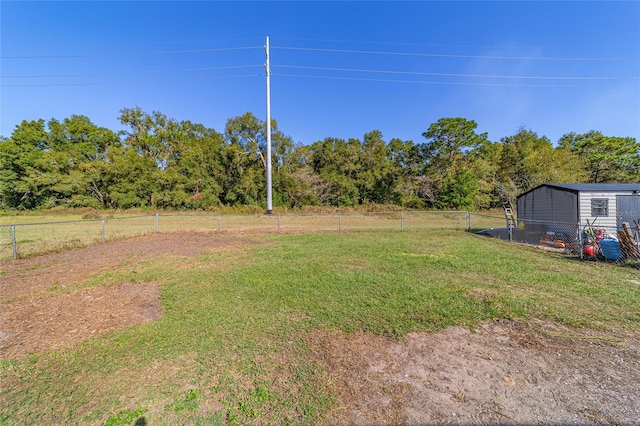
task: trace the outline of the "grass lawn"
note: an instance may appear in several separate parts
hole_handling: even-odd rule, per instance
[[[218,214],[211,212],[164,212],[156,214],[136,211],[124,212],[94,211],[84,214],[80,212],[51,211],[47,212],[31,212],[19,215],[0,212],[0,261],[11,259],[15,256],[21,258],[96,244],[117,239],[121,239],[154,232],[187,231],[262,232],[266,233],[309,232],[329,231],[342,232],[357,230],[408,230],[441,228],[464,229],[466,225],[466,212],[411,211],[403,212],[372,212],[264,214]],[[474,218],[472,225],[488,227],[505,221],[500,217],[480,215]]]
[[[115,270],[85,284],[99,286],[135,281],[160,282],[164,315],[158,321],[89,339],[74,349],[33,355],[23,360],[5,360],[0,362],[0,424],[251,424],[321,424],[337,406],[336,394],[323,366],[312,357],[308,337],[313,330],[364,331],[399,338],[412,331],[436,331],[455,324],[472,328],[487,319],[540,317],[569,326],[636,331],[640,323],[640,278],[637,270],[604,263],[581,262],[555,254],[477,236],[456,230],[425,230],[299,234],[263,234],[246,237],[252,244],[219,249],[206,255],[184,259],[158,258],[138,266],[134,276],[130,269]]]

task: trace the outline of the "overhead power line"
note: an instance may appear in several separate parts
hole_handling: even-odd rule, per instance
[[[172,82],[195,81],[221,79],[241,78],[262,76],[262,74],[244,74],[246,75],[223,76],[216,76],[196,78],[174,79],[161,79],[153,80],[131,81],[109,82],[83,83],[60,83],[38,84],[1,84],[0,87],[52,87],[75,86],[90,86],[113,85],[142,84],[155,83]]]
[[[70,74],[40,75],[2,75],[2,78],[52,78],[75,77],[113,76],[126,75],[140,75],[149,74],[170,73],[185,72],[208,71],[232,69],[253,68],[257,67],[262,68],[263,64],[258,64],[256,65],[242,65],[234,66],[214,67],[192,68],[161,70],[137,71],[125,72],[103,73]]]
[[[75,46],[96,48],[110,47],[131,46],[141,46],[164,45],[189,44],[194,43],[212,43],[227,42],[250,41],[255,42],[259,40],[263,41],[265,37],[248,37],[244,38],[232,38],[210,39],[188,40],[174,40],[164,41],[142,42],[110,43],[98,44],[94,43],[81,45],[76,42]],[[15,48],[21,48],[30,47],[33,45],[28,44],[24,45],[14,45]]]
[[[568,76],[533,76],[511,75],[496,75],[452,73],[422,72],[363,69],[328,67],[285,65],[281,64],[274,67],[281,68],[329,71],[370,73],[387,74],[454,77],[475,78],[531,79],[538,80],[586,80],[605,81],[628,80],[640,80],[640,77],[590,77]],[[235,69],[258,68],[262,68],[263,64],[257,64],[253,65],[246,65],[215,67],[185,68],[179,69],[152,70],[123,72],[103,73],[65,74],[21,75],[2,75],[2,78],[13,78],[17,79],[28,78],[56,78],[113,76],[136,75],[189,72],[211,71]]]
[[[558,80],[640,80],[640,77],[577,77],[555,76],[524,76],[502,75],[469,74],[451,73],[420,72],[406,71],[375,70],[367,69],[338,68],[328,67],[300,66],[286,65],[276,65],[275,68],[305,69],[310,70],[338,71],[343,72],[354,72],[371,73],[390,74],[413,75],[434,76],[457,77],[482,78],[526,79]]]
[[[378,41],[349,40],[337,39],[312,39],[302,38],[278,37],[278,39],[285,40],[311,42],[334,43],[364,44],[375,45],[409,46],[418,47],[458,48],[494,49],[506,49],[513,50],[518,49],[522,50],[543,49],[547,50],[551,49],[556,50],[613,49],[632,49],[637,50],[637,46],[627,45],[629,46],[596,46],[592,45],[586,46],[567,46],[561,47],[556,45],[552,46],[515,46],[493,45],[479,45],[457,44],[442,44],[420,43],[406,43],[400,42]]]
[[[583,85],[564,85],[542,84],[520,84],[498,83],[485,83],[463,82],[428,81],[418,80],[379,79],[369,78],[349,77],[327,76],[309,75],[273,73],[274,76],[286,77],[307,78],[339,80],[375,82],[396,83],[421,84],[428,85],[442,85],[465,86],[482,86],[505,87],[522,87],[567,88],[585,88],[591,86]],[[638,87],[638,85],[628,85],[634,87]]]
[[[513,56],[470,55],[447,54],[427,53],[403,52],[377,51],[355,50],[332,49],[318,48],[288,47],[284,46],[272,46],[272,49],[319,52],[342,53],[377,55],[410,56],[419,57],[454,58],[469,59],[507,60],[527,60],[532,61],[536,60],[543,61],[639,61],[640,57],[555,57],[535,57]]]
[[[185,50],[163,51],[138,52],[122,53],[85,54],[65,55],[44,55],[22,56],[0,56],[0,59],[45,59],[68,58],[81,58],[104,57],[134,56],[155,55],[183,54],[192,53],[202,53],[222,51],[247,50],[254,49],[263,50],[263,46],[250,46],[248,47],[218,48]]]

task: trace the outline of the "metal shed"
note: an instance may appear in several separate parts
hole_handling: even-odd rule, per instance
[[[527,222],[551,222],[586,225],[588,220],[590,224],[604,228],[620,228],[623,221],[631,224],[640,219],[640,182],[629,184],[542,184],[524,193],[517,197],[517,209],[518,221]]]

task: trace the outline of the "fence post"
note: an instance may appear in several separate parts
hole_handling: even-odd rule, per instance
[[[221,228],[221,221],[220,214],[217,215],[217,220],[218,232],[220,232]]]
[[[466,231],[469,232],[471,228],[471,213],[468,211],[466,211]]]
[[[277,214],[277,233],[280,233],[280,214]]]
[[[405,230],[404,229],[403,222],[403,211],[401,211],[400,214],[400,219],[401,231]]]
[[[106,239],[106,231],[105,233],[106,225],[106,219],[102,219],[101,222],[101,227],[102,243],[105,243]]]
[[[341,213],[339,213],[338,216],[338,231],[341,232]]]
[[[583,260],[584,253],[583,248],[583,244],[584,244],[582,236],[582,232],[580,230],[580,223],[578,223],[577,226],[578,246],[577,248],[579,252],[580,259]]]
[[[159,230],[159,213],[156,213],[156,214],[155,231],[158,232]]]
[[[16,237],[15,224],[12,224],[11,227],[11,236],[13,251],[13,259],[16,260],[17,258],[17,242]]]

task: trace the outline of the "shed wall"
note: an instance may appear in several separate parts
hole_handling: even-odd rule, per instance
[[[569,223],[576,223],[578,220],[578,194],[570,191],[561,190],[554,188],[542,186],[521,196],[517,201],[518,205],[518,220],[524,220],[545,221]]]
[[[630,190],[626,192],[582,192],[579,194],[580,204],[580,221],[581,225],[586,225],[587,220],[596,227],[611,228],[616,228],[618,225],[617,215],[618,216],[617,196],[628,196],[633,194]],[[591,199],[608,199],[608,209],[609,211],[607,216],[600,216],[596,217],[591,215]]]

